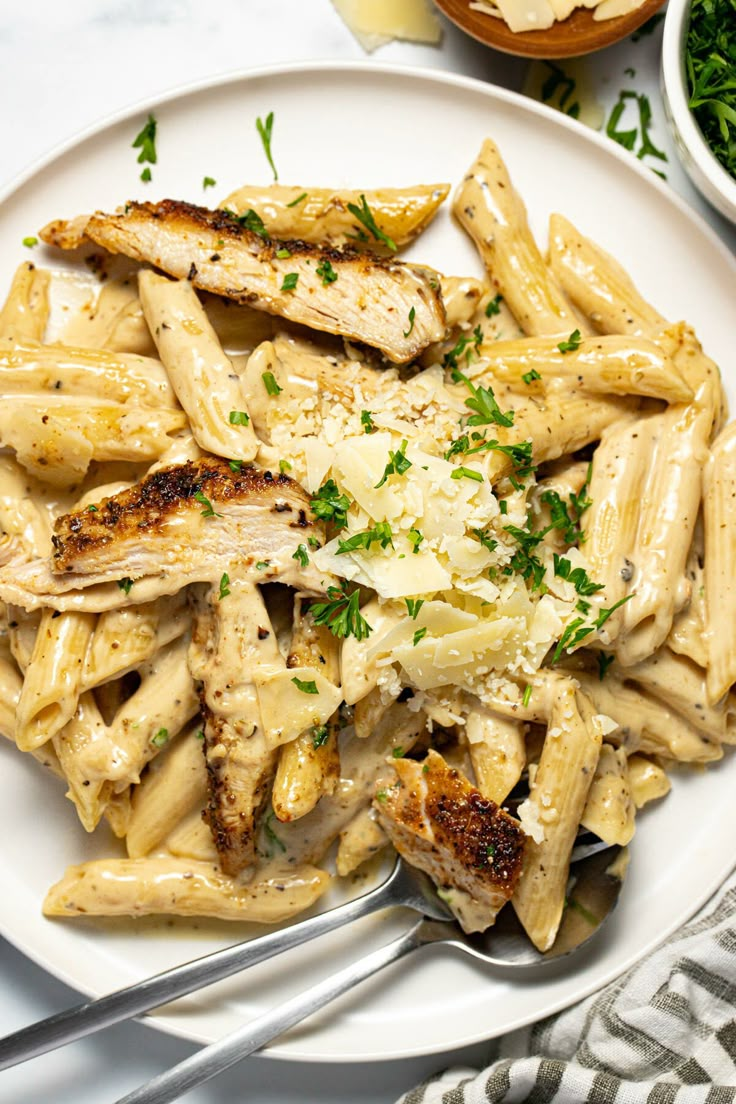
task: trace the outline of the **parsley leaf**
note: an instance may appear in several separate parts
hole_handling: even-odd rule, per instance
[[[274,112],[269,112],[264,123],[259,116],[256,120],[256,128],[260,137],[265,153],[273,174],[274,180],[278,180],[278,174],[273,159],[271,145],[274,117]]]
[[[357,533],[347,539],[338,541],[337,555],[343,554],[362,549],[368,550],[373,543],[380,543],[382,548],[393,547],[392,532],[389,523],[384,521],[376,524],[374,528]]]
[[[477,326],[471,335],[461,335],[454,347],[446,353],[443,359],[443,366],[452,370],[454,383],[467,379],[458,373],[458,360],[463,354],[468,362],[475,351],[476,354],[483,339],[481,328]]]
[[[463,466],[459,466],[454,469],[451,474],[451,478],[454,480],[458,480],[462,478],[466,478],[478,482],[483,482],[484,478],[483,474],[475,470]]]
[[[201,516],[205,518],[211,518],[221,516],[215,512],[211,502],[204,494],[201,490],[193,495],[194,499],[204,507],[201,512]]]
[[[408,442],[405,438],[397,451],[389,450],[389,454],[390,460],[386,466],[382,477],[378,484],[376,484],[375,489],[379,489],[387,480],[390,475],[403,475],[412,466],[412,462],[406,457],[405,452]]]
[[[223,573],[220,580],[219,587],[219,595],[218,597],[220,601],[231,594],[229,586],[230,580],[228,573]]]
[[[599,674],[599,680],[602,681],[605,677],[608,669],[615,659],[615,655],[609,655],[602,651],[597,653],[598,670]]]
[[[310,610],[315,624],[324,625],[338,638],[353,636],[359,641],[366,639],[373,630],[360,612],[358,589],[349,596],[343,587],[330,586],[327,590],[327,602],[314,602]]]
[[[32,248],[39,244],[39,240],[36,236],[28,236],[23,238],[22,243],[24,247],[28,248]]]
[[[320,693],[314,680],[302,680],[295,676],[290,680],[297,688],[301,692],[306,694],[315,695]]]
[[[161,748],[169,741],[169,733],[166,728],[162,727],[151,737],[150,742],[154,747]]]
[[[413,635],[413,646],[416,647],[421,640],[426,636],[427,632],[427,627],[423,627],[416,630]]]
[[[575,351],[579,348],[582,340],[582,336],[579,329],[575,329],[570,335],[568,339],[560,342],[557,346],[558,350],[563,354],[568,352]]]
[[[295,289],[297,285],[299,277],[299,273],[289,273],[285,275],[280,291],[290,291]]]
[[[338,530],[347,526],[347,512],[350,506],[350,501],[346,495],[340,493],[337,485],[333,479],[328,479],[311,499],[311,508],[315,516],[323,520],[332,522]]]
[[[522,380],[525,384],[530,385],[533,381],[537,380],[541,380],[541,375],[534,367],[528,372],[522,374]]]
[[[409,324],[408,330],[403,333],[404,338],[408,338],[412,332],[414,328],[416,315],[416,311],[414,306],[412,306],[409,312],[408,318]]]
[[[270,237],[263,221],[256,211],[250,209],[242,215],[236,215],[230,211],[226,211],[239,225],[252,232],[266,241],[270,241]]]
[[[139,164],[146,163],[154,164],[157,162],[156,143],[157,121],[153,115],[149,114],[146,122],[132,143],[132,147],[140,150],[137,160]],[[148,175],[146,179],[150,180],[150,170],[148,170]],[[144,179],[143,173],[140,178]]]
[[[363,428],[364,433],[370,434],[376,431],[376,427],[373,422],[372,417],[372,412],[367,410],[362,410],[360,417],[361,424]]]
[[[267,392],[270,396],[274,397],[281,393],[283,389],[278,384],[273,373],[269,371],[262,373],[262,377],[261,377]]]
[[[424,603],[424,599],[414,599],[406,598],[405,601],[408,613],[412,620],[416,620],[418,614]]]
[[[250,417],[246,412],[233,410],[229,414],[229,423],[235,425],[248,426],[250,422]]]
[[[322,260],[316,269],[316,274],[321,280],[324,287],[338,280],[338,275],[329,260]]]
[[[202,186],[203,190],[205,190],[209,187],[214,187],[217,183],[215,179],[209,176],[205,176],[203,179]]]
[[[131,589],[134,584],[132,579],[125,577],[117,581],[118,586],[126,595],[129,595]]]
[[[327,741],[329,737],[329,730],[327,725],[321,725],[312,727],[312,747],[316,750],[323,746]]]
[[[307,192],[303,192],[297,197],[292,201],[287,204],[287,208],[291,208],[295,207],[305,199],[306,199],[308,194]]]
[[[391,252],[397,252],[397,245],[388,235],[377,226],[373,215],[363,193],[360,197],[361,204],[360,208],[355,203],[347,203],[347,210],[366,228],[376,241],[381,241],[388,247]]]
[[[484,314],[488,318],[500,314],[500,303],[502,302],[502,298],[501,294],[497,294],[494,298],[490,300],[486,306]]]
[[[309,563],[309,558],[306,546],[303,543],[298,546],[296,551],[291,557],[303,567],[306,567]]]

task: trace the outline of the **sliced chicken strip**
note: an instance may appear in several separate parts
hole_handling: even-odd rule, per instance
[[[406,759],[397,759],[393,765],[398,778],[396,785],[378,791],[374,803],[379,822],[401,855],[413,865],[428,873],[466,931],[482,931],[493,924],[500,909],[511,897],[521,872],[525,836],[518,822],[481,794],[456,770],[449,767],[437,752],[430,750],[424,763]]]
[[[228,212],[210,210],[174,200],[164,200],[156,204],[130,202],[120,214],[93,214],[85,226],[85,236],[113,253],[121,253],[157,267],[202,289],[314,328],[368,344],[382,351],[391,361],[408,362],[430,344],[445,337],[445,314],[437,274],[416,265],[377,258],[351,250],[327,249],[299,241],[271,241],[243,225]],[[67,240],[56,223],[43,235],[45,240],[64,246]]]

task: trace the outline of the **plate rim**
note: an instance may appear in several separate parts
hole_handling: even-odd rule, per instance
[[[245,67],[172,86],[160,92],[133,101],[73,132],[20,170],[0,190],[0,206],[15,196],[21,188],[77,147],[141,113],[224,87],[258,80],[299,75],[360,73],[369,76],[387,75],[434,86],[452,86],[510,106],[573,133],[622,165],[653,188],[703,235],[736,277],[736,257],[705,218],[672,188],[606,136],[529,97],[478,78],[422,66],[371,61],[323,59]],[[376,1054],[316,1055],[304,1044],[290,1044],[284,1052],[277,1043],[259,1052],[259,1056],[285,1061],[331,1064],[394,1061],[438,1054],[451,1054],[465,1047],[500,1037],[537,1021],[524,1012],[505,1024],[502,1031],[480,1029],[448,1049],[438,1042]],[[588,982],[572,996],[568,994],[545,1005],[542,1015],[548,1017],[596,993],[650,954],[705,906],[736,868],[736,854],[726,870],[716,874],[688,904],[686,912],[659,931],[650,942],[610,968],[604,975]],[[63,969],[50,967],[48,958],[8,934],[6,924],[0,914],[0,933],[10,945],[52,976],[82,994],[97,997],[107,990],[82,986]],[[211,1041],[200,1032],[155,1011],[135,1019],[177,1038],[200,1044]]]

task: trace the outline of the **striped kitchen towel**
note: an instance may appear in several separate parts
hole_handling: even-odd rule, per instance
[[[492,1042],[490,1065],[484,1071],[451,1069],[404,1095],[399,1104],[609,1104],[728,1104],[736,1100],[736,874],[731,877],[698,915],[665,943],[629,971],[597,993],[566,1011]]]

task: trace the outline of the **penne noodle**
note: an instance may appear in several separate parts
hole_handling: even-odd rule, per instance
[[[218,919],[272,924],[283,921],[311,906],[329,886],[330,876],[325,872],[307,865],[272,871],[263,881],[246,885],[224,874],[214,864],[188,859],[152,857],[136,859],[103,859],[68,868],[61,880],[49,890],[43,908],[45,916],[122,916],[169,915],[210,917]]]
[[[219,860],[213,837],[205,817],[203,809],[195,809],[175,827],[165,841],[165,849],[176,857],[186,857],[217,864]]]
[[[112,783],[105,778],[105,770],[110,760],[109,740],[106,727],[91,693],[80,695],[79,703],[74,716],[61,731],[52,737],[52,745],[68,787],[67,796],[74,804],[80,821],[87,832],[92,832],[100,821],[113,791]]]
[[[524,725],[520,721],[504,719],[476,709],[468,713],[464,730],[477,787],[484,796],[501,805],[518,782],[526,765],[526,752],[524,736]]]
[[[453,201],[453,213],[475,243],[492,280],[524,332],[529,335],[567,335],[583,326],[572,310],[554,276],[545,264],[529,228],[524,203],[514,187],[496,146],[488,138],[483,144],[480,154],[459,187]]]
[[[539,950],[547,951],[554,942],[564,908],[570,856],[599,758],[602,738],[600,726],[594,722],[593,711],[573,681],[559,684],[559,693],[550,710],[550,721],[541,756],[528,799],[519,809],[522,825],[536,834],[527,841],[520,882],[512,899],[513,907],[528,936]]]
[[[634,336],[645,336],[667,324],[666,320],[641,297],[627,273],[610,255],[583,235],[562,215],[554,214],[550,217],[549,260],[551,269],[561,286],[579,310],[587,317],[598,332],[605,334],[628,334]]]
[[[666,644],[674,652],[685,656],[698,666],[705,669],[708,665],[708,658],[705,642],[705,591],[704,568],[704,537],[701,513],[696,526],[685,568],[685,579],[690,591],[689,603],[675,616]],[[704,470],[704,482],[707,486],[708,466]]]
[[[177,740],[156,757],[143,775],[141,782],[133,788],[130,816],[126,834],[126,846],[129,858],[139,858],[157,850],[171,833],[195,810],[200,814],[206,802],[207,782],[200,725],[198,720],[182,732]]]
[[[631,755],[628,760],[629,781],[632,798],[637,809],[641,808],[651,801],[665,796],[671,790],[671,784],[664,770],[656,762],[639,755]]]
[[[74,716],[82,686],[82,675],[96,619],[94,614],[68,612],[62,614],[46,609],[42,613],[16,713],[16,741],[22,752],[35,750],[59,732]]]
[[[0,340],[21,341],[42,341],[49,316],[49,300],[48,293],[50,281],[50,273],[39,269],[31,262],[25,262],[16,270],[7,299],[0,310]]]
[[[337,873],[341,877],[347,877],[382,850],[389,842],[385,833],[375,818],[375,814],[372,808],[366,808],[361,810],[349,824],[341,831],[335,863]]]
[[[59,344],[49,345],[0,341],[0,386],[4,395],[35,396],[38,404],[43,396],[44,405],[58,392],[63,396],[83,396],[93,400],[104,400],[114,403],[156,407],[177,408],[176,396],[161,362],[152,358],[119,352],[74,348]]]
[[[494,379],[501,380],[525,394],[540,392],[549,395],[559,392],[563,395],[579,390],[606,395],[634,395],[662,399],[668,403],[687,402],[693,398],[693,392],[658,345],[645,339],[613,335],[584,338],[577,348],[562,353],[555,338],[541,337],[482,345],[480,351],[487,365],[484,369]],[[540,378],[527,384],[522,377],[535,371]]]
[[[33,475],[56,486],[70,486],[79,482],[93,459],[101,461],[125,460],[138,462],[155,460],[170,444],[169,435],[183,428],[186,422],[183,413],[166,409],[131,406],[96,400],[53,394],[44,399],[44,409],[39,409],[37,399],[21,396],[9,396],[0,408],[0,443],[15,450],[18,461]]]
[[[327,243],[333,246],[351,244],[358,238],[367,248],[387,251],[378,239],[368,240],[360,222],[349,209],[349,204],[359,207],[366,202],[378,226],[400,249],[416,238],[430,222],[449,192],[448,184],[421,185],[405,188],[385,188],[365,191],[341,190],[272,184],[267,186],[244,186],[229,195],[219,206],[240,215],[253,210],[261,217],[270,235],[277,239],[294,239],[318,244]]]
[[[608,744],[603,744],[581,819],[581,825],[610,845],[626,846],[633,837],[635,829],[635,812],[636,806],[631,790],[627,757],[624,748],[615,749]]]
[[[91,689],[126,674],[152,658],[154,654],[186,632],[191,622],[186,601],[186,591],[156,601],[105,612],[97,619],[82,673],[82,689]]]
[[[704,471],[704,491],[703,502],[705,561],[703,575],[705,598],[703,613],[705,631],[703,638],[708,662],[707,679],[707,700],[711,703],[718,702],[730,689],[736,680],[736,630],[734,619],[736,604],[733,591],[736,574],[736,550],[730,526],[734,512],[734,496],[736,492],[736,429],[732,425],[716,438]]]
[[[687,658],[676,654],[663,647],[657,652],[636,664],[617,673],[660,700],[690,723],[696,729],[718,740],[725,739],[728,720],[727,703],[725,698],[715,704],[708,705],[705,673]]]
[[[251,460],[255,458],[258,446],[239,379],[223,350],[191,284],[185,280],[173,281],[145,269],[139,275],[139,287],[144,313],[177,396],[188,417],[196,443],[205,451],[236,460]]]

